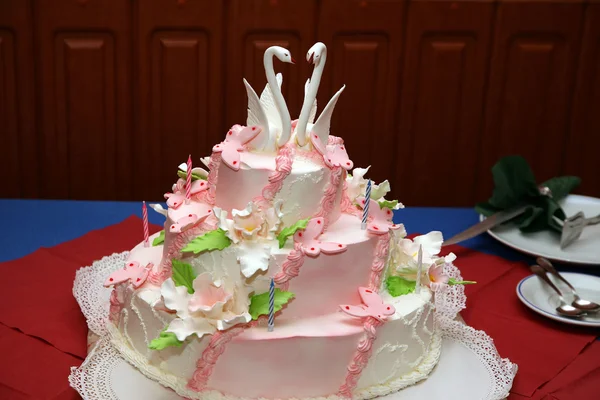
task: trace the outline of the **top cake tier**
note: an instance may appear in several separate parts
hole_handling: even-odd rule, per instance
[[[345,178],[345,174],[337,173],[324,164],[318,153],[300,150],[295,145],[290,145],[285,150],[281,149],[278,154],[240,152],[240,169],[236,171],[222,162],[218,165],[218,177],[215,188],[215,205],[229,212],[235,209],[242,211],[251,200],[260,203],[262,201],[273,204],[280,202],[283,226],[289,226],[301,219],[312,217],[322,208],[325,192],[329,190],[334,194],[331,198],[332,203],[328,210],[328,220],[333,223],[339,218],[342,193]],[[281,163],[291,164],[291,170],[282,171]]]

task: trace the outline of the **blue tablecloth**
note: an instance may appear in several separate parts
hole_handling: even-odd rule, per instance
[[[44,200],[0,200],[0,214],[4,227],[0,232],[0,262],[22,257],[41,247],[50,247],[77,238],[92,230],[100,229],[119,222],[132,215],[136,215],[141,218],[141,202],[86,201]],[[476,213],[471,208],[436,208],[408,207],[395,213],[395,221],[404,223],[409,234],[414,233],[424,233],[434,230],[441,230],[446,239],[474,224],[478,221]],[[462,245],[480,251],[498,255],[511,260],[527,259],[525,256],[498,243],[486,234],[461,243]],[[164,217],[149,209],[149,219],[151,223],[163,225]],[[143,233],[140,226],[140,238]]]

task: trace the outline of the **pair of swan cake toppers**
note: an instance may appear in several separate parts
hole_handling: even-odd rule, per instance
[[[265,51],[263,60],[267,81],[267,85],[259,97],[248,81],[244,79],[248,100],[248,110],[247,127],[261,127],[260,131],[248,144],[248,149],[264,152],[274,152],[291,141],[296,143],[299,147],[308,149],[311,142],[318,147],[327,146],[332,113],[339,98],[345,87],[345,85],[332,97],[315,122],[317,107],[316,98],[327,56],[327,48],[322,42],[318,42],[308,50],[306,58],[314,67],[311,77],[306,81],[304,102],[298,120],[292,122],[289,111],[281,90],[283,78],[281,73],[275,74],[273,62],[273,58],[277,57],[281,62],[295,64],[289,50],[279,46],[272,46]]]

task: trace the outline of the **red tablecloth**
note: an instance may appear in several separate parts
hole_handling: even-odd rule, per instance
[[[86,356],[86,323],[71,292],[76,269],[104,256],[132,248],[139,239],[140,219],[132,217],[119,224],[100,230],[91,232],[80,238],[49,249],[41,249],[21,259],[0,264],[0,272],[5,282],[11,282],[0,290],[0,399],[78,399],[77,393],[68,386],[69,367],[79,365]],[[501,258],[454,246],[450,250],[459,255],[458,264],[465,279],[474,280],[479,284],[467,287],[468,305],[462,315],[467,323],[475,328],[484,330],[493,337],[500,354],[519,364],[519,371],[514,383],[511,399],[572,399],[583,400],[600,398],[598,383],[600,376],[600,342],[594,340],[599,332],[555,323],[531,312],[520,303],[514,292],[518,281],[529,274],[525,264],[507,262]],[[153,233],[161,228],[152,226]]]

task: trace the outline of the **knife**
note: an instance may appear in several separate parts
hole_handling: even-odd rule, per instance
[[[476,236],[501,224],[523,213],[527,209],[528,205],[522,205],[520,206],[514,207],[508,210],[498,212],[458,234],[443,242],[442,247],[458,243]]]

